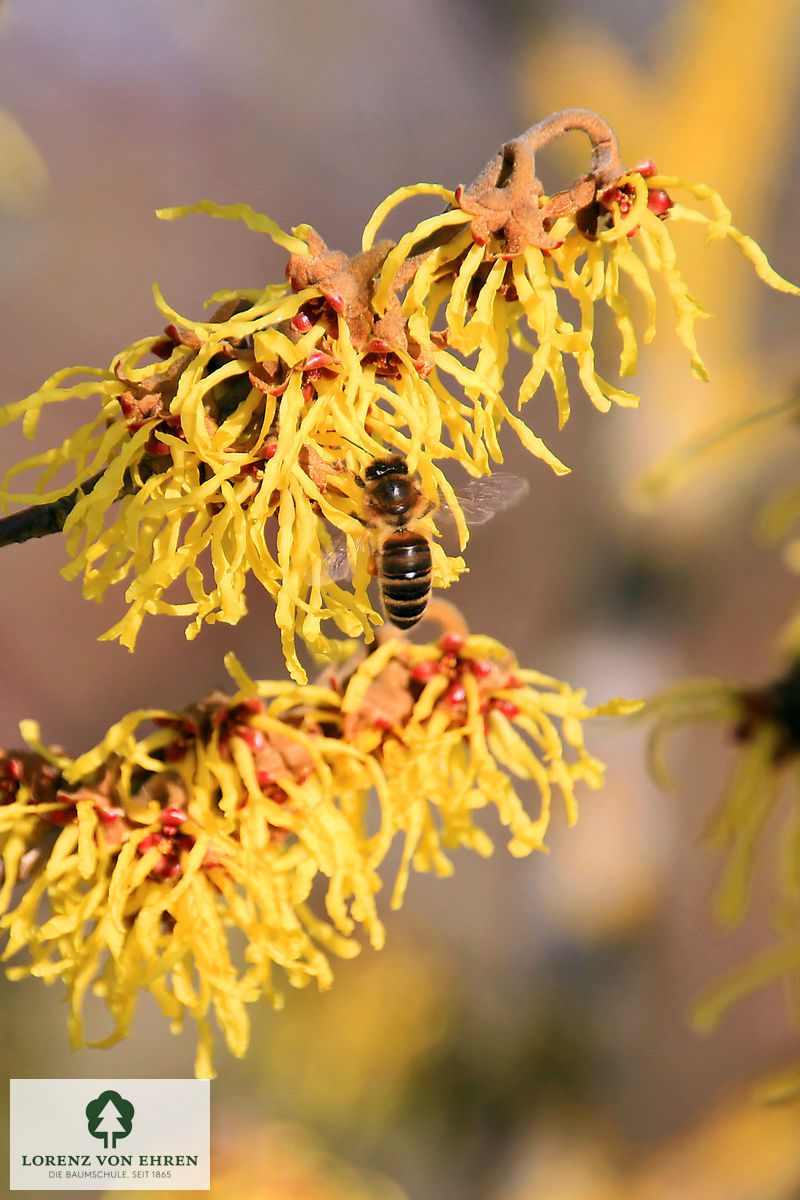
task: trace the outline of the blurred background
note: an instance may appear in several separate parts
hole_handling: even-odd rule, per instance
[[[0,7],[0,404],[21,399],[63,365],[107,366],[119,348],[162,327],[150,293],[154,279],[177,310],[195,317],[212,291],[282,279],[284,258],[269,242],[233,224],[197,217],[164,224],[153,209],[198,200],[245,201],[285,226],[309,221],[334,248],[356,251],[364,222],[384,195],[406,182],[468,183],[502,143],[562,106],[595,107],[616,128],[626,163],[653,157],[661,170],[714,185],[785,276],[800,280],[798,64],[800,5],[794,0],[736,0],[561,2],[557,7],[529,0],[305,0],[170,0],[5,0]],[[569,832],[556,817],[549,856],[511,860],[499,835],[493,860],[457,855],[454,879],[413,878],[403,912],[387,914],[388,949],[339,965],[330,994],[291,993],[283,1014],[257,1008],[250,1056],[238,1063],[220,1046],[212,1095],[219,1196],[469,1200],[598,1200],[612,1197],[783,1200],[800,1197],[800,1110],[755,1103],[751,1082],[800,1058],[800,1044],[776,989],[742,1002],[710,1038],[690,1032],[685,1011],[696,991],[769,938],[768,862],[750,919],[731,937],[714,926],[708,907],[717,869],[701,838],[706,815],[725,782],[731,750],[717,729],[686,732],[672,746],[675,792],[658,792],[645,770],[643,727],[595,724],[588,743],[609,765],[606,789],[583,797],[581,823]],[[467,554],[471,572],[451,593],[474,630],[502,638],[524,663],[588,688],[590,701],[648,694],[691,675],[758,683],[780,672],[775,635],[798,604],[799,581],[753,532],[760,505],[796,475],[800,427],[788,419],[764,423],[701,458],[679,492],[647,505],[637,481],[669,450],[722,421],[789,398],[799,379],[795,301],[766,290],[732,245],[704,249],[691,230],[680,243],[688,285],[714,316],[698,330],[712,383],[693,382],[663,295],[658,339],[640,357],[641,410],[598,415],[576,387],[572,421],[560,435],[544,388],[526,414],[574,473],[558,480],[506,436],[507,468],[531,479],[529,503],[475,533]],[[17,746],[19,719],[37,717],[45,739],[80,754],[122,713],[139,706],[179,707],[225,681],[222,656],[232,648],[255,677],[284,676],[270,605],[253,587],[239,627],[213,626],[187,644],[180,619],[150,618],[134,653],[96,640],[122,613],[121,595],[92,606],[58,574],[66,559],[60,537],[4,548],[0,565],[0,746]],[[142,1002],[129,1042],[109,1051],[69,1051],[59,987],[1,982],[0,1043],[7,1077],[191,1075],[194,1034],[173,1038],[153,1005]],[[554,190],[585,169],[586,147],[577,133],[549,152],[544,181]],[[15,423],[0,432],[0,471],[31,452]],[[34,450],[59,441],[77,420],[67,411],[49,414]],[[609,329],[606,371],[612,372],[616,342]]]

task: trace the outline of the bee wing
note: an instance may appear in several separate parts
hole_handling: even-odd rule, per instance
[[[330,580],[337,583],[344,581],[348,582],[352,580],[353,569],[348,550],[347,538],[344,532],[335,528],[330,534],[330,547],[326,552],[323,559],[324,568]],[[355,538],[355,549],[357,554],[370,547],[369,535],[365,533]]]
[[[468,525],[475,526],[487,522],[497,513],[520,502],[530,490],[527,479],[507,473],[497,472],[485,478],[471,480],[461,488],[456,490],[456,496]],[[450,528],[454,522],[452,511],[445,505],[439,511],[436,522]]]
[[[331,547],[324,555],[324,568],[331,581],[338,582],[349,580],[352,575],[352,567],[348,552],[346,535],[341,531],[337,529],[331,536]]]

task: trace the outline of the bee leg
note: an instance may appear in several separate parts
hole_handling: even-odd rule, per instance
[[[378,570],[376,558],[374,554],[371,554],[368,563],[368,572],[371,577],[375,578],[378,574]]]
[[[359,488],[364,489],[366,486],[364,479],[359,475],[354,473],[353,476],[354,481]]]
[[[422,519],[436,509],[437,505],[434,501],[429,501],[423,511],[420,512],[418,519]]]

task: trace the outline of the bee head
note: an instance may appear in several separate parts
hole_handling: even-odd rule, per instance
[[[374,482],[389,476],[408,476],[408,467],[405,457],[399,453],[382,458],[373,460],[366,468],[364,472],[364,478],[366,482]]]

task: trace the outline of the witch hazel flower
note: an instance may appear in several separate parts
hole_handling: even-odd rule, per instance
[[[248,1006],[263,997],[282,1005],[281,979],[295,987],[332,983],[331,956],[351,957],[361,949],[360,933],[377,950],[385,935],[377,904],[385,860],[397,837],[403,846],[390,904],[401,905],[411,869],[451,875],[450,851],[462,846],[488,855],[493,845],[479,818],[491,806],[510,835],[509,851],[518,857],[543,848],[553,797],[561,797],[570,823],[577,819],[577,786],[600,787],[604,767],[584,745],[584,723],[597,716],[630,713],[638,703],[617,699],[593,708],[569,685],[518,666],[509,650],[490,638],[472,635],[449,609],[435,608],[444,629],[438,641],[419,645],[395,636],[310,685],[252,680],[232,656],[225,661],[239,689],[231,696],[217,690],[182,712],[141,709],[115,722],[99,745],[76,759],[44,744],[34,721],[20,726],[29,748],[0,754],[0,856],[3,866],[0,927],[7,937],[4,959],[28,958],[7,968],[11,979],[34,975],[65,986],[70,1005],[69,1030],[74,1047],[85,1042],[82,1012],[87,989],[105,1000],[112,1031],[89,1044],[106,1046],[128,1034],[140,992],[151,992],[176,1031],[189,1018],[198,1028],[197,1073],[212,1074],[212,1015],[233,1054],[244,1055],[249,1041]]]
[[[704,1032],[715,1027],[735,1002],[755,991],[782,981],[791,997],[800,977],[800,827],[794,795],[800,763],[800,663],[793,659],[778,678],[762,686],[743,686],[722,680],[695,680],[679,685],[648,703],[656,719],[652,744],[654,775],[663,782],[672,782],[663,758],[664,740],[677,728],[709,723],[722,725],[732,746],[733,765],[720,797],[705,823],[705,838],[721,859],[721,871],[713,902],[715,916],[727,929],[739,926],[750,909],[755,876],[774,853],[770,842],[777,832],[778,858],[765,878],[770,881],[770,933],[767,946],[713,982],[693,1001],[694,1024]]]
[[[664,282],[694,375],[707,377],[694,330],[704,311],[683,280],[669,227],[682,222],[700,223],[710,241],[732,239],[767,285],[795,295],[798,289],[774,272],[758,245],[736,228],[721,198],[709,187],[659,173],[649,160],[630,170],[623,166],[614,132],[601,117],[585,109],[558,112],[504,146],[470,185],[452,190],[435,183],[401,188],[380,204],[363,231],[361,250],[352,255],[331,249],[310,225],[286,231],[245,204],[200,203],[159,212],[166,220],[198,212],[244,223],[287,251],[286,280],[259,289],[218,291],[210,317],[195,321],[179,314],[154,290],[165,327],[115,355],[109,370],[74,368],[54,373],[35,394],[0,411],[0,427],[17,419],[31,439],[45,405],[93,397],[98,411],[60,444],[10,468],[0,486],[0,503],[29,505],[0,521],[0,543],[64,531],[69,559],[67,578],[82,576],[84,595],[99,602],[109,588],[124,583],[128,611],[104,636],[132,648],[147,614],[184,617],[190,639],[208,622],[237,623],[246,612],[246,585],[251,576],[273,597],[286,663],[295,681],[307,681],[297,642],[322,659],[342,658],[352,637],[371,640],[382,619],[369,600],[370,548],[363,537],[362,495],[357,482],[370,462],[395,453],[406,460],[433,511],[444,500],[455,515],[462,553],[468,539],[468,524],[444,469],[454,460],[472,477],[488,475],[503,458],[499,434],[508,425],[530,452],[558,474],[568,469],[522,413],[547,378],[553,387],[561,426],[570,416],[569,362],[596,409],[636,404],[639,397],[597,373],[594,348],[597,310],[608,310],[619,332],[619,379],[635,374],[639,349],[656,335],[656,278]],[[587,171],[564,190],[548,197],[537,175],[536,156],[543,146],[573,129],[588,135],[591,151]],[[415,225],[396,242],[377,236],[387,216],[406,199],[428,194],[445,209]],[[433,587],[447,587],[466,569],[461,554],[449,555],[433,537]],[[352,578],[332,577],[325,562],[337,539],[346,545]],[[516,356],[525,368],[514,406],[506,395],[506,370]],[[644,301],[644,329],[632,313]],[[423,518],[426,534],[434,535],[433,516]],[[18,490],[20,474],[33,480]]]
[[[217,692],[182,714],[156,710],[131,713],[113,726],[99,746],[75,760],[44,746],[34,722],[22,723],[32,750],[8,753],[0,759],[0,778],[13,781],[0,812],[0,845],[4,874],[1,927],[7,935],[6,960],[26,950],[29,963],[8,968],[11,979],[31,975],[64,984],[70,1003],[69,1032],[74,1047],[84,1044],[82,1009],[87,988],[103,998],[112,1020],[112,1032],[89,1044],[106,1046],[128,1034],[140,991],[150,991],[177,1032],[188,1016],[198,1027],[197,1074],[212,1074],[212,1014],[234,1055],[245,1054],[249,1038],[248,1005],[263,995],[282,1004],[276,971],[297,987],[314,980],[323,989],[331,984],[330,953],[351,957],[360,947],[351,937],[357,920],[377,947],[384,938],[372,898],[379,885],[333,792],[331,774],[315,738],[304,731],[305,720],[278,717],[287,688],[279,686],[272,706],[250,695],[233,699]],[[329,880],[320,887],[327,919],[309,901],[322,876]],[[236,948],[236,930],[248,946],[244,959]]]

